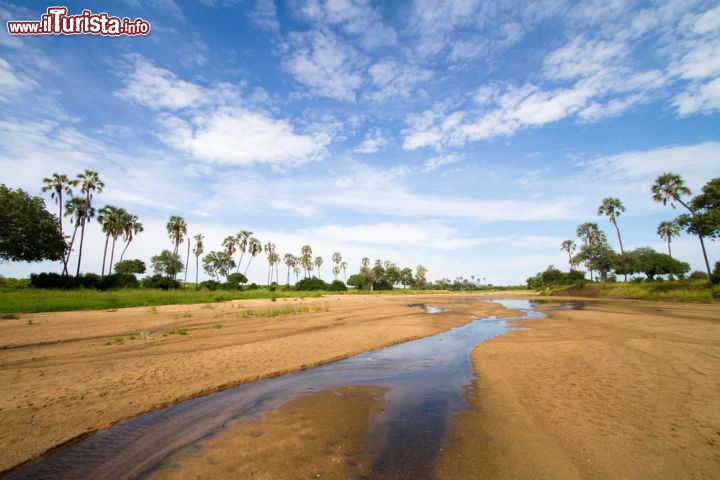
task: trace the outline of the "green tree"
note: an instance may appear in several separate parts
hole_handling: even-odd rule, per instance
[[[676,201],[690,212],[690,222],[684,218],[680,219],[688,231],[695,234],[699,239],[708,275],[711,275],[710,267],[704,242],[705,227],[705,223],[702,219],[697,217],[696,211],[681,198],[684,196],[688,196],[692,194],[691,190],[686,186],[681,176],[668,172],[657,177],[654,183],[651,187],[653,201],[660,202],[665,206],[668,202],[674,210]]]
[[[236,266],[234,261],[227,251],[210,251],[203,259],[203,265],[206,272],[217,280],[218,280],[220,276],[227,277],[232,269]]]
[[[626,210],[620,199],[608,197],[604,199],[599,207],[597,213],[599,215],[604,215],[608,217],[610,221],[614,226],[616,230],[620,248],[621,255],[625,255],[619,228],[617,222],[617,218]],[[627,275],[625,275],[625,281],[627,281]]]
[[[43,179],[44,186],[42,188],[43,192],[51,192],[51,198],[59,205],[58,216],[58,222],[60,234],[64,242],[63,224],[62,220],[63,214],[63,194],[67,195],[67,197],[72,197],[73,192],[71,188],[77,186],[77,180],[70,180],[67,175],[54,173],[52,177]],[[63,264],[63,274],[67,274],[67,266],[65,260],[65,254],[62,258]]]
[[[577,248],[575,242],[571,240],[564,240],[561,244],[561,250],[567,252],[569,259],[569,267],[572,272],[574,264],[573,259],[573,255]]]
[[[98,222],[101,226],[102,232],[106,234],[101,275],[104,276],[109,239],[112,237],[113,241],[109,268],[108,273],[112,273],[115,243],[118,237],[124,232],[125,224],[128,220],[129,214],[124,209],[114,206],[108,205],[98,210]]]
[[[83,223],[95,217],[95,209],[89,205],[85,198],[73,197],[65,203],[65,216],[71,217],[71,222],[73,225],[73,233],[66,251],[67,251],[64,264],[67,266],[69,262],[77,232],[79,230]],[[64,273],[69,274],[66,270]]]
[[[128,260],[120,260],[114,265],[114,269],[115,273],[120,274],[144,274],[146,271],[146,265],[142,260],[138,259],[130,259]]]
[[[193,249],[193,253],[196,258],[196,288],[198,287],[199,273],[199,257],[203,254],[204,250],[204,245],[203,240],[204,238],[202,234],[197,234],[194,236],[195,244]]]
[[[423,265],[419,265],[416,267],[415,278],[415,283],[417,287],[421,289],[425,287],[427,283],[426,278],[427,269]]]
[[[183,264],[178,254],[165,249],[158,255],[151,257],[151,267],[155,273],[170,277],[183,270]]]
[[[80,273],[86,223],[89,222],[94,215],[94,210],[92,207],[92,200],[95,193],[102,193],[104,185],[97,172],[87,169],[82,173],[78,174],[76,182],[80,185],[81,192],[85,195],[88,215],[82,217],[80,242],[78,254],[78,261],[76,275],[77,277]]]
[[[182,217],[176,216],[171,216],[166,226],[168,235],[174,245],[174,249],[173,254],[179,259],[178,249],[179,251],[179,245],[183,242],[184,238],[187,233],[187,223]],[[172,279],[175,280],[178,272],[182,271],[182,262],[180,262],[180,269],[177,269],[171,273]]]
[[[284,262],[288,269],[287,272],[287,285],[289,285],[290,272],[292,268],[296,267],[298,262],[297,258],[292,254],[287,252],[284,256]]]
[[[340,265],[342,261],[342,256],[339,251],[332,254],[332,260],[335,265],[333,269],[333,273],[335,277],[335,280],[337,280],[337,276],[340,272],[341,270]]]
[[[577,236],[581,239],[581,247],[580,252],[576,258],[575,256],[576,261],[585,261],[590,273],[591,281],[593,281],[594,266],[592,262],[593,254],[593,250],[604,238],[604,233],[601,232],[597,224],[589,222],[579,225],[576,231]]]
[[[309,245],[305,245],[301,247],[300,264],[304,271],[305,276],[307,279],[308,272],[312,271],[312,249]]]
[[[247,250],[249,241],[253,232],[243,230],[239,232],[236,236],[236,243],[241,253],[240,258],[237,264],[236,273],[238,273],[244,256]]]
[[[671,221],[664,221],[659,224],[657,229],[657,233],[659,237],[667,242],[668,256],[672,259],[671,242],[673,237],[679,237],[681,230],[681,226],[677,220],[673,220]],[[670,274],[670,279],[672,279],[672,274]]]
[[[320,256],[316,256],[313,262],[316,268],[317,266],[318,272],[318,278],[321,278],[321,273],[320,269],[323,263],[323,258]]]
[[[247,247],[250,258],[246,266],[244,273],[245,276],[247,276],[247,272],[252,261],[258,254],[262,253],[263,250],[261,242],[257,238],[251,237],[248,241]]]
[[[0,183],[0,250],[0,259],[7,261],[18,261],[33,262],[45,260],[63,260],[66,244],[58,226],[58,219],[45,209],[45,204],[42,198],[32,196],[20,189],[13,191]]]
[[[130,244],[136,235],[144,231],[144,228],[137,215],[132,214],[128,214],[126,220],[123,224],[123,241],[125,242],[125,246],[121,254],[120,258],[121,262]]]

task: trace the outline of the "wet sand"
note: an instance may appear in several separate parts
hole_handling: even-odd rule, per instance
[[[551,318],[517,322],[518,330],[479,345],[471,355],[478,379],[467,399],[473,408],[460,414],[441,457],[438,475],[440,479],[545,479],[642,478],[646,479],[717,478],[720,473],[720,305],[614,301],[600,301],[575,311],[549,311]]]
[[[301,369],[411,339],[431,335],[468,322],[471,316],[513,316],[519,313],[491,303],[464,303],[468,295],[384,296],[341,296],[305,299],[236,301],[219,304],[146,307],[94,312],[71,312],[21,315],[19,319],[0,321],[0,469],[4,471],[82,435],[106,428],[119,421],[190,398],[236,385]],[[425,302],[447,308],[449,312],[429,315],[422,307],[410,305]]]

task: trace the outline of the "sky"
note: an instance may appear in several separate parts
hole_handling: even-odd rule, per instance
[[[657,224],[681,213],[653,202],[649,189],[655,177],[667,170],[681,175],[694,193],[720,173],[720,7],[713,1],[520,1],[218,0],[128,0],[64,3],[72,15],[86,9],[151,22],[149,36],[10,36],[4,24],[9,20],[38,20],[50,3],[0,1],[0,182],[40,195],[43,178],[57,172],[73,176],[87,168],[98,171],[106,186],[94,205],[116,205],[138,215],[146,230],[131,244],[125,257],[146,260],[172,245],[164,228],[171,214],[185,217],[190,235],[205,234],[205,250],[219,250],[223,237],[248,229],[264,243],[272,240],[281,256],[309,244],[325,260],[320,276],[331,280],[331,253],[339,251],[355,273],[362,257],[392,261],[403,267],[426,266],[429,280],[471,275],[493,284],[519,284],[551,264],[567,270],[567,256],[559,247],[584,222],[598,222],[614,248],[619,249],[614,227],[596,211],[604,197],[620,197],[627,209],[617,220],[626,250],[646,245],[665,252],[666,246],[656,235]],[[100,272],[104,237],[94,220],[88,227],[82,270]],[[698,239],[685,234],[673,242],[673,255],[704,271]],[[58,263],[3,263],[0,274],[16,278],[33,272],[62,270]],[[249,268],[250,281],[264,282],[268,264],[263,254]],[[719,242],[707,242],[710,261],[720,260]],[[48,209],[58,208],[46,193]]]

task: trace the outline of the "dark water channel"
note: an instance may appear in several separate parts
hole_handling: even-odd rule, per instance
[[[70,479],[91,478],[95,479],[142,478],[159,469],[177,463],[184,453],[198,449],[200,442],[221,432],[234,420],[256,417],[304,393],[337,386],[376,385],[389,388],[385,395],[386,407],[371,426],[366,456],[372,466],[371,478],[432,478],[437,456],[454,415],[467,407],[464,397],[466,389],[472,386],[474,376],[469,354],[478,343],[508,331],[507,321],[543,317],[528,300],[492,300],[507,307],[525,311],[525,317],[498,319],[492,317],[476,320],[443,333],[366,353],[314,368],[240,386],[185,402],[122,422],[107,430],[99,432],[11,472],[6,479],[66,478]],[[428,313],[438,313],[436,308],[426,306]]]

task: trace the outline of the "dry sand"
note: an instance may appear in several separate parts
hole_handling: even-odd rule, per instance
[[[552,318],[518,322],[519,330],[478,345],[471,354],[477,377],[474,392],[468,396],[473,408],[462,413],[453,428],[440,462],[438,476],[442,479],[568,479],[576,478],[655,479],[720,478],[720,305],[695,305],[618,301],[590,303],[584,310],[551,312]]]
[[[471,316],[512,316],[518,313],[494,304],[457,302],[467,296],[436,295],[432,296],[341,296],[305,299],[235,301],[220,304],[142,307],[107,311],[54,313],[22,315],[16,320],[0,320],[0,472],[43,454],[50,449],[84,434],[108,427],[117,422],[186,399],[239,384],[304,368],[406,340],[434,334],[468,322]],[[421,307],[409,305],[426,302],[451,309],[448,313],[427,315]],[[307,312],[268,317],[263,313],[292,306],[297,312],[302,304]],[[149,332],[148,336],[134,339],[140,332]],[[187,329],[185,336],[180,333],[180,326]]]

